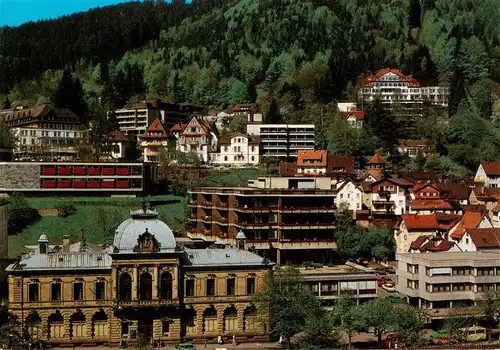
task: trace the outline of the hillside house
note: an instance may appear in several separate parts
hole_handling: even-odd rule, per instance
[[[197,116],[193,116],[184,127],[182,131],[179,135],[178,144],[178,148],[180,151],[185,153],[192,152],[196,153],[201,160],[206,163],[209,161],[209,153],[217,152],[219,133],[214,123],[209,123],[202,118]]]
[[[175,147],[175,139],[168,128],[159,119],[155,119],[142,135],[139,136],[139,144],[142,151],[143,159],[144,162],[155,162],[161,160],[157,157],[159,157],[161,150],[166,151]]]
[[[252,164],[253,165],[259,164],[260,160],[259,153],[259,149],[260,137],[258,136],[250,135],[242,133],[225,133],[221,135],[219,143],[219,152],[209,154],[209,163],[227,166],[233,166],[231,165],[239,166]]]
[[[352,180],[348,180],[338,184],[337,189],[337,195],[335,199],[335,204],[338,208],[343,202],[348,206],[348,210],[354,212],[362,208],[363,200],[363,192]]]
[[[327,168],[328,154],[326,150],[299,150],[297,158],[297,175],[325,175]]]
[[[500,162],[482,162],[479,166],[474,178],[474,182],[479,186],[496,188],[500,188]]]

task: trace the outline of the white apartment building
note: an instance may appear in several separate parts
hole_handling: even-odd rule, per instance
[[[498,252],[444,252],[420,254],[416,253],[405,253],[395,255],[398,263],[397,271],[398,283],[397,288],[400,293],[406,296],[410,304],[426,309],[428,317],[432,319],[437,319],[449,316],[450,308],[467,305],[472,306],[484,298],[484,293],[488,291],[500,290],[500,261]]]
[[[297,154],[299,150],[313,150],[315,147],[315,128],[314,124],[249,124],[247,127],[247,133],[250,135],[260,136],[260,154],[261,158],[266,157],[275,157],[285,160],[289,159],[293,160],[297,160]]]
[[[53,108],[47,105],[33,106],[35,107],[17,109],[0,117],[3,121],[11,130],[17,140],[17,144],[14,150],[14,157],[17,159],[30,159],[39,160],[39,158],[49,158],[53,160],[74,160],[77,156],[77,146],[82,142],[86,132],[85,126],[81,123],[79,118],[74,113],[67,109],[61,109]]]
[[[361,102],[371,102],[378,98],[384,103],[388,104],[399,103],[408,108],[421,108],[424,102],[428,102],[434,105],[445,107],[448,105],[449,88],[442,86],[421,87],[419,82],[412,77],[405,75],[397,69],[385,68],[380,70],[366,79],[364,85],[358,92],[358,97]]]
[[[260,160],[259,153],[259,146],[260,140],[259,136],[252,136],[241,133],[223,133],[219,140],[219,152],[209,154],[209,163],[218,165],[231,166],[242,166],[251,164],[254,165],[259,164]]]

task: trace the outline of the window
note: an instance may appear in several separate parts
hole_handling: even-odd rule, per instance
[[[227,161],[228,159],[228,157],[226,156],[224,156],[224,161]]]
[[[51,300],[54,301],[60,301],[61,299],[61,285],[59,282],[55,282],[51,284]]]
[[[73,300],[83,300],[83,282],[79,281],[74,283],[73,284]]]
[[[194,296],[195,284],[195,280],[193,279],[190,279],[186,280],[186,286],[185,293],[186,297],[190,297]]]
[[[247,295],[250,295],[255,293],[255,277],[248,277],[247,280],[247,285],[246,287]]]
[[[206,295],[209,296],[214,296],[215,294],[215,279],[211,278],[210,278],[206,280]]]
[[[235,278],[233,277],[231,277],[226,280],[226,294],[229,295],[235,295]]]
[[[127,322],[122,322],[121,327],[121,334],[124,335],[128,335],[129,333],[129,323]]]
[[[29,286],[29,301],[32,302],[39,301],[39,284],[35,282],[36,283],[30,283]]]
[[[255,159],[255,157],[253,156],[251,156],[251,160],[254,161]]]
[[[96,300],[104,300],[105,298],[105,282],[103,281],[99,281],[95,283],[95,296]]]
[[[169,327],[170,323],[169,320],[163,320],[162,323],[162,332],[163,334],[168,333],[169,333],[170,329],[169,331]]]

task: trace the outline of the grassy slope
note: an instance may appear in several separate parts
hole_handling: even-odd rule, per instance
[[[54,217],[42,217],[39,221],[28,227],[21,234],[9,236],[9,257],[15,257],[27,250],[23,246],[30,244],[35,244],[42,233],[46,234],[52,243],[61,244],[63,235],[70,235],[73,242],[79,240],[83,229],[86,240],[91,243],[111,243],[113,238],[113,228],[104,233],[102,228],[103,222],[100,218],[103,212],[108,213],[108,226],[115,228],[122,221],[128,217],[129,210],[140,208],[141,199],[122,198],[113,198],[80,197],[72,199],[77,212],[68,218]],[[174,203],[154,206],[160,213],[160,217],[175,231],[183,231],[186,202],[185,197],[159,196],[150,199],[159,199],[178,200]],[[28,198],[30,205],[37,209],[44,208],[54,208],[62,201],[69,200],[62,198]],[[111,205],[79,205],[78,201],[109,201]],[[112,205],[112,202],[119,202],[121,205]]]

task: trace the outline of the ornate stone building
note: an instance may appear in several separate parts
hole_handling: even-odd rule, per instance
[[[266,326],[252,304],[252,295],[265,286],[266,278],[273,264],[255,254],[243,249],[228,248],[218,249],[188,249],[178,245],[170,228],[158,218],[158,212],[144,209],[131,212],[131,216],[117,228],[112,246],[99,246],[81,242],[71,245],[66,238],[61,246],[51,246],[45,234],[40,237],[37,250],[32,252],[7,268],[9,276],[9,308],[21,322],[23,332],[29,332],[33,338],[43,339],[52,344],[78,345],[117,344],[122,341],[133,343],[145,338],[159,343],[174,344],[184,341],[213,342],[220,336],[229,338],[235,335],[238,342],[251,341],[263,341],[267,339]]]

